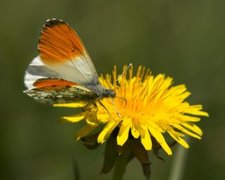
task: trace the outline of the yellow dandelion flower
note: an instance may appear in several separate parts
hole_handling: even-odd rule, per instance
[[[169,134],[172,138],[185,148],[189,147],[188,143],[185,141],[184,136],[188,135],[195,138],[200,139],[203,133],[202,131],[195,123],[201,120],[199,116],[208,116],[207,112],[202,111],[202,105],[191,105],[185,100],[190,94],[184,85],[172,86],[174,80],[170,77],[166,77],[164,74],[160,74],[153,76],[149,70],[142,66],[139,66],[135,75],[133,75],[133,67],[132,65],[128,71],[126,66],[124,66],[122,75],[117,75],[116,66],[112,74],[112,75],[101,76],[100,81],[104,87],[112,89],[116,92],[116,98],[107,98],[101,99],[94,104],[86,105],[83,113],[73,116],[63,118],[70,122],[77,122],[82,120],[86,120],[86,126],[79,131],[76,136],[78,139],[87,135],[92,131],[101,125],[104,125],[97,137],[97,143],[104,143],[110,136],[115,129],[119,129],[116,138],[117,145],[122,146],[127,142],[129,138],[139,139],[146,151],[152,150],[153,146],[153,139],[163,148],[168,155],[173,154],[164,136],[165,134]],[[76,104],[71,103],[66,107],[77,107]],[[64,105],[56,105],[59,106],[66,106]]]

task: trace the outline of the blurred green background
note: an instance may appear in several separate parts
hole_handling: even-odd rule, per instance
[[[46,19],[55,17],[63,19],[76,29],[82,39],[95,63],[98,73],[104,73],[111,72],[114,64],[121,68],[123,64],[127,64],[131,62],[136,66],[140,64],[150,67],[154,74],[161,73],[174,77],[175,84],[185,83],[192,94],[188,101],[194,104],[203,104],[205,110],[210,113],[210,118],[204,118],[198,125],[205,131],[202,141],[192,140],[183,176],[184,180],[202,179],[206,180],[217,179],[215,180],[225,179],[225,145],[224,141],[225,131],[225,49],[225,24],[224,20],[225,14],[225,0],[149,0],[137,1],[133,0],[117,1],[95,1],[91,0],[83,1],[66,0],[62,1],[30,0],[0,0],[0,6],[0,79],[0,89],[1,141],[0,156],[1,168],[0,179],[25,180],[59,180],[63,179],[70,180],[74,179],[74,165],[79,167],[80,176],[82,180],[100,179],[105,180],[111,179],[112,173],[105,175],[100,174],[103,158],[104,147],[100,147],[95,151],[88,150],[79,142],[75,142],[72,138],[73,134],[81,125],[61,124],[56,121],[63,115],[70,115],[75,114],[77,110],[54,108],[37,103],[22,93],[24,88],[23,81],[24,72],[28,64],[37,54],[37,44],[41,28]],[[168,179],[174,157],[165,157],[165,163],[152,157],[152,179]],[[137,160],[133,160],[128,166],[124,179],[144,179],[142,170]]]

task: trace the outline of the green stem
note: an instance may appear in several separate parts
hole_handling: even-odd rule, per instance
[[[169,180],[182,180],[183,178],[184,171],[186,163],[187,156],[188,152],[187,149],[183,148],[182,146],[178,146],[177,149],[174,161],[173,160],[171,171],[169,178]],[[189,141],[189,137],[187,137],[184,139],[188,142]]]
[[[117,157],[117,159],[114,169],[115,167],[113,175],[113,180],[122,180],[124,175],[125,170],[128,163],[131,159],[132,158],[132,154],[131,153],[127,151],[128,152],[125,152],[121,155]]]

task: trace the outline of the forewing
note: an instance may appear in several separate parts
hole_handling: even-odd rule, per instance
[[[57,19],[51,19],[47,20],[42,30],[38,46],[39,54],[41,61],[50,69],[60,75],[63,79],[75,82],[81,84],[98,84],[98,76],[96,72],[95,68],[89,55],[85,47],[77,34],[68,24],[61,20]]]

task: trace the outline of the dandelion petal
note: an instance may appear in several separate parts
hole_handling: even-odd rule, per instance
[[[168,155],[172,155],[172,152],[170,148],[166,142],[164,138],[161,133],[153,128],[149,128],[151,133],[157,141],[162,147],[166,152]]]
[[[98,140],[99,143],[104,143],[105,141],[117,125],[117,123],[113,121],[106,124],[106,125],[99,135],[97,140]]]
[[[145,148],[147,150],[151,150],[152,148],[152,142],[150,136],[150,135],[147,129],[145,130],[144,131],[142,136],[141,134],[141,142]]]
[[[124,124],[123,122],[120,128],[119,132],[117,136],[117,141],[118,145],[122,146],[127,140],[128,139],[129,131],[130,127],[125,125]]]
[[[64,116],[63,119],[69,122],[73,123],[81,121],[83,118],[84,120],[85,115],[84,117],[84,113],[82,113],[72,116]]]

